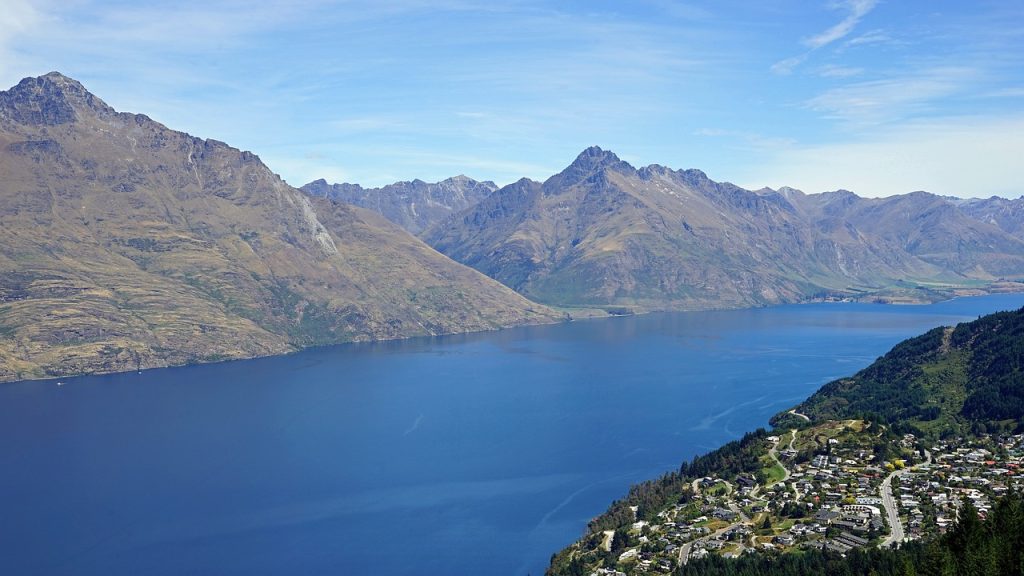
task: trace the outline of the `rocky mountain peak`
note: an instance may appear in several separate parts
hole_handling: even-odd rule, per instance
[[[25,78],[16,86],[6,91],[0,92],[0,116],[20,124],[53,126],[76,121],[81,113],[113,114],[114,110],[101,100],[85,89],[81,83],[58,72],[51,72],[42,76]]]
[[[614,165],[623,162],[611,151],[607,151],[597,146],[591,146],[580,153],[569,167],[581,170],[592,171],[595,169]]]
[[[647,166],[642,167],[637,171],[640,178],[644,180],[649,180],[659,176],[661,177],[670,176],[674,174],[673,170],[665,166],[657,164],[652,164]]]
[[[597,146],[593,146],[586,149],[563,171],[550,179],[546,185],[550,184],[557,187],[567,187],[581,182],[606,169],[610,169],[625,173],[635,173],[635,169],[612,152],[604,150]]]
[[[779,194],[788,199],[797,198],[805,196],[805,195],[801,190],[797,189],[787,186],[781,186],[777,191]]]

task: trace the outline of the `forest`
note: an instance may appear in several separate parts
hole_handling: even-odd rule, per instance
[[[1024,418],[1024,309],[1015,311],[992,314],[950,329],[938,328],[899,344],[868,367],[853,376],[828,383],[797,408],[815,420],[863,417],[906,428],[927,435],[944,436],[991,431],[1019,432]],[[792,424],[792,416],[784,413],[773,418],[773,423]]]

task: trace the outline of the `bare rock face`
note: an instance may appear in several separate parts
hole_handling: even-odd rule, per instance
[[[978,220],[998,227],[1004,231],[1018,238],[1024,239],[1024,197],[1009,199],[997,197],[993,197],[986,199],[974,199],[963,201],[957,201],[956,204],[962,211]]]
[[[472,206],[495,191],[497,187],[492,181],[479,182],[461,174],[436,183],[429,183],[419,180],[408,182],[399,182],[380,188],[364,188],[356,184],[328,184],[323,178],[305,185],[300,189],[313,196],[325,197],[375,211],[415,235],[419,235],[454,213]]]
[[[369,211],[305,194],[285,184],[254,155],[215,140],[197,138],[170,129],[142,115],[118,113],[69,78],[53,73],[25,80],[0,95],[0,329],[0,381],[114,371],[283,353],[314,344],[460,332],[555,320],[558,316],[477,272],[449,260],[390,222]]]

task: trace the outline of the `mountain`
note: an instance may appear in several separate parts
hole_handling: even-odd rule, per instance
[[[849,226],[874,242],[887,244],[943,271],[950,271],[965,277],[987,280],[1005,276],[1017,276],[1024,272],[1024,243],[1000,226],[979,218],[947,198],[920,191],[886,198],[871,199],[858,197],[851,192],[841,191],[808,196],[794,195],[790,199],[820,231],[829,232]],[[1024,218],[1017,221],[1024,226]]]
[[[993,314],[952,328],[936,328],[923,335],[903,342],[868,367],[852,376],[829,383],[797,407],[797,411],[815,420],[838,419],[870,414],[887,422],[900,423],[927,433],[964,433],[972,428],[1024,430],[1024,309],[1016,311]],[[788,417],[783,412],[775,420]]]
[[[375,213],[325,199],[313,199],[286,184],[251,153],[169,129],[143,115],[118,113],[71,78],[54,73],[24,80],[0,97],[0,381],[125,370],[282,353],[315,344],[471,331],[555,320],[555,314],[472,270],[451,261]]]
[[[920,300],[933,299],[955,287],[975,287],[1024,273],[1024,242],[993,225],[976,220],[936,195],[917,193],[876,202],[845,191],[809,196],[792,189],[752,191],[711,180],[700,170],[673,170],[656,164],[638,169],[599,147],[586,149],[569,167],[542,183],[524,179],[505,187],[422,234],[424,239],[441,252],[477,269],[537,301],[564,306],[621,307],[638,310],[739,307],[798,301],[819,297],[895,297]]]
[[[325,197],[375,211],[415,235],[419,234],[450,216],[479,202],[497,189],[496,185],[491,181],[479,182],[468,177],[461,175],[435,183],[427,183],[417,179],[410,182],[399,182],[379,188],[363,188],[356,184],[329,184],[322,178],[300,187],[305,192],[313,196]]]
[[[998,197],[993,197],[986,199],[974,199],[958,202],[959,208],[965,213],[980,221],[989,223],[1018,238],[1024,239],[1024,197],[1011,200]]]

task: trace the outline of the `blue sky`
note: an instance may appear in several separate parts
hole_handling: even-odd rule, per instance
[[[789,185],[810,192],[845,188],[869,197],[923,190],[958,196],[1021,196],[1024,185],[1024,2],[825,0],[571,2],[446,0],[252,1],[157,2],[5,0],[0,17],[0,86],[56,69],[75,78],[118,110],[144,113],[176,129],[253,151],[294,186],[316,178],[373,185],[416,178],[436,180],[461,173],[504,184],[525,176],[540,180],[562,169],[586,146],[600,145],[638,166],[653,163],[704,170],[713,178],[752,187]]]

